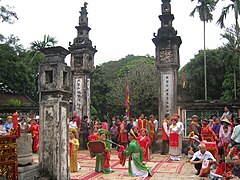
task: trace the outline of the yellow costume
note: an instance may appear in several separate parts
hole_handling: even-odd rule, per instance
[[[70,138],[70,142],[69,140],[70,146],[70,165],[71,173],[73,172],[77,172],[78,170],[78,163],[77,161],[78,157],[77,152],[79,148],[79,143],[78,139],[75,138],[77,134],[77,130],[74,128],[70,128],[70,132],[72,132],[73,133],[75,137],[71,138],[71,135]]]

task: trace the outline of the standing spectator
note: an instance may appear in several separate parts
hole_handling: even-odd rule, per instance
[[[236,118],[238,119],[235,119],[235,122],[236,124],[233,131],[231,138],[232,144],[233,146],[238,145],[240,144],[240,118]]]
[[[193,135],[191,136],[196,135],[200,137],[201,127],[198,122],[198,116],[197,115],[193,115],[192,118],[192,122],[190,123],[189,132]]]
[[[138,122],[136,118],[134,118],[133,125],[133,126],[137,126],[138,128]]]
[[[88,117],[86,114],[83,118],[82,126],[83,134],[83,149],[87,149],[87,145],[89,133],[90,126],[88,122]]]
[[[169,122],[170,116],[169,114],[165,114],[165,118],[162,122],[162,150],[161,154],[164,155],[166,155],[168,150],[169,144]]]
[[[104,118],[104,121],[101,126],[103,130],[104,129],[108,131],[108,125],[107,120],[108,119]]]
[[[221,125],[220,123],[220,119],[218,118],[216,118],[215,122],[212,127],[213,130],[217,137],[219,138],[219,133]]]
[[[228,107],[226,105],[224,108],[224,112],[221,117],[221,120],[225,118],[227,118],[228,115],[232,115],[231,114]]]
[[[128,133],[129,133],[133,126],[133,118],[130,118],[130,119],[129,123],[128,123],[126,128]]]
[[[33,140],[33,151],[34,153],[38,152],[39,148],[39,125],[37,123],[37,119],[32,119],[32,123],[29,129],[31,131]]]
[[[23,133],[28,133],[28,125],[25,121],[24,117],[22,117],[20,123],[19,122],[20,128],[20,132]]]
[[[119,134],[118,128],[114,122],[113,125],[110,129],[110,135],[113,142],[118,143],[117,141],[118,139],[118,134],[119,136],[118,132]],[[114,144],[112,144],[112,148],[116,148],[116,145]]]
[[[69,128],[73,128],[78,129],[76,121],[74,121],[74,117],[73,116],[71,120],[70,118],[69,127]]]
[[[127,132],[126,127],[127,126],[126,123],[127,117],[123,117],[123,119],[120,125],[119,126],[120,129],[119,130],[118,142],[119,142],[123,145],[125,146],[123,147],[127,147],[128,140],[127,136]]]

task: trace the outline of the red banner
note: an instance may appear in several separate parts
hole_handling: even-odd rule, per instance
[[[130,117],[130,106],[129,102],[130,98],[130,91],[129,82],[127,79],[126,84],[126,103],[125,101],[126,115],[128,117]]]

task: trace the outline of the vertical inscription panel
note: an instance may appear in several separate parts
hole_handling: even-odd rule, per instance
[[[83,101],[83,78],[78,77],[76,78],[75,79],[74,85],[73,92],[74,98],[73,96],[74,102],[74,111],[78,112],[78,113],[81,119],[82,117]]]
[[[173,105],[172,107],[173,99],[173,75],[169,73],[165,73],[167,74],[162,74],[161,89],[161,94],[162,112],[163,114],[170,113],[171,115],[172,111]]]
[[[54,120],[53,118],[54,110],[53,106],[48,106],[50,107],[44,107],[43,132],[42,136],[43,146],[43,152],[42,156],[43,158],[42,162],[44,163],[43,166],[44,170],[43,168],[44,173],[48,176],[52,176],[53,168],[53,159],[54,133]]]
[[[91,114],[90,110],[91,112],[91,107],[90,92],[90,80],[91,82],[90,78],[87,78],[87,86],[86,97],[87,95],[86,100],[86,104],[87,114],[89,118]]]

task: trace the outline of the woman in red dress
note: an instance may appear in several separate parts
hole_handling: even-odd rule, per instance
[[[148,133],[147,129],[143,128],[140,131],[140,135],[137,140],[138,140],[139,143],[142,149],[144,156],[143,161],[148,161],[150,157],[149,150],[150,144],[151,146],[151,141],[148,135]]]
[[[38,125],[36,120],[38,119],[32,119],[32,123],[29,129],[31,131],[33,140],[33,152],[36,152],[34,153],[38,152],[39,148],[39,125]]]

